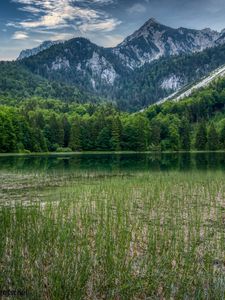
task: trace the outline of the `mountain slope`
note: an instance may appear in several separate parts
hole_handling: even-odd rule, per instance
[[[50,48],[52,46],[56,44],[58,44],[62,42],[60,41],[44,41],[41,45],[37,47],[32,49],[28,49],[21,51],[21,52],[18,58],[17,59],[17,60],[21,60],[25,58],[29,58],[28,57],[36,55],[41,52],[45,50]]]
[[[19,64],[28,71],[45,79],[67,85],[77,87],[84,92],[88,92],[101,97],[115,100],[121,109],[134,111],[138,110],[162,99],[186,85],[196,81],[207,75],[215,69],[225,64],[225,33],[224,29],[221,33],[208,29],[200,30],[195,30],[182,28],[174,29],[159,23],[155,19],[151,19],[133,34],[125,39],[123,43],[114,48],[104,48],[97,45],[84,38],[75,38],[65,42],[53,45],[49,48],[39,52],[38,54],[20,60]]]
[[[178,101],[190,96],[192,93],[197,91],[198,90],[208,86],[209,85],[215,80],[217,79],[225,76],[225,66],[222,66],[215,70],[207,76],[203,78],[203,79],[196,83],[195,84],[186,86],[174,93],[165,98],[158,102],[156,103],[160,104],[165,102],[169,100],[176,101]]]
[[[51,48],[41,52],[37,55],[23,60],[22,63],[24,65],[30,70],[35,73],[50,79],[62,81],[72,84],[77,84],[81,87],[91,91],[98,91],[99,87],[104,89],[104,86],[113,86],[115,80],[117,76],[124,72],[124,68],[121,68],[120,62],[116,56],[108,49],[98,46],[83,38],[76,38],[68,41],[51,47]]]
[[[44,78],[40,76],[34,74],[24,67],[18,62],[0,62],[0,96],[1,102],[6,104],[9,99],[15,103],[28,98],[35,96],[45,98],[53,98],[62,100],[66,102],[76,102],[80,103],[91,102],[98,102],[101,100],[99,98],[84,92],[80,90],[76,87],[63,83],[52,81],[51,82]]]
[[[142,27],[130,36],[125,39],[122,43],[112,50],[115,54],[119,56],[123,63],[125,65],[133,69],[145,65],[143,64],[149,63],[163,56],[167,56],[197,52],[201,51],[207,48],[213,47],[218,44],[219,44],[218,39],[220,39],[221,34],[210,29],[196,30],[182,28],[174,29],[159,23],[154,19],[151,19],[142,26]]]
[[[125,77],[118,82],[116,80],[113,97],[119,102],[122,108],[127,107],[131,110],[139,110],[164,98],[188,84],[196,82],[225,63],[225,45],[207,49],[201,52],[187,55],[182,55],[170,57],[162,58],[154,62],[150,66],[146,65]]]
[[[119,60],[123,65],[132,69],[135,69],[160,58],[163,56],[168,56],[198,52],[208,48],[223,44],[225,40],[225,31],[218,32],[207,28],[202,30],[198,30],[183,28],[182,27],[177,29],[163,25],[153,18],[151,18],[139,29],[125,39],[122,43],[115,47],[110,49],[111,52],[117,56]],[[51,47],[52,45],[60,43],[60,41],[50,42],[52,41],[46,41],[36,48],[29,50],[22,51],[18,59],[29,57],[37,54]],[[82,40],[82,38],[78,38],[78,40]]]

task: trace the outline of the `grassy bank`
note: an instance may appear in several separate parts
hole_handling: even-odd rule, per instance
[[[211,172],[153,172],[119,173],[115,171],[110,173],[84,172],[70,174],[22,173],[10,173],[2,177],[2,197],[0,213],[0,290],[15,290],[26,291],[29,299],[224,299],[225,291],[225,199],[224,173],[219,171]]]

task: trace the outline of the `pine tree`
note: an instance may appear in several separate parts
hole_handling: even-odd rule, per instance
[[[188,118],[184,118],[181,120],[180,133],[180,146],[181,150],[190,151],[191,144],[190,131],[190,124],[187,119]]]
[[[197,129],[197,131],[195,141],[195,148],[200,151],[202,151],[206,150],[207,142],[207,133],[206,126],[204,122],[203,122],[201,123],[200,123]]]
[[[64,147],[68,147],[69,145],[70,134],[71,128],[70,124],[66,116],[64,115],[62,119],[63,128],[64,132]]]
[[[112,121],[112,129],[111,134],[112,136],[110,141],[111,145],[111,150],[116,151],[120,151],[121,149],[121,126],[122,128],[121,122],[118,116],[116,117],[114,117]]]
[[[48,126],[47,126],[45,130],[45,134],[50,143],[49,148],[54,151],[58,146],[62,147],[64,142],[64,132],[63,125],[61,121],[61,119],[57,118],[58,117],[54,114],[53,113],[50,117]]]
[[[97,149],[100,150],[110,150],[111,131],[110,130],[108,127],[104,127],[100,132],[97,138]]]
[[[223,150],[225,150],[225,124],[224,124],[221,130],[220,135],[220,142]]]
[[[155,150],[153,149],[159,150],[161,139],[161,130],[160,123],[158,122],[154,122],[151,124],[150,133],[150,138],[149,142],[151,151],[152,149]]]
[[[78,151],[82,150],[81,147],[81,138],[80,127],[80,123],[77,117],[72,120],[71,128],[69,144],[69,147],[74,151]]]
[[[209,129],[208,136],[208,150],[213,151],[214,151],[218,150],[219,146],[219,137],[214,125],[215,124],[211,124]]]
[[[169,135],[168,139],[169,145],[168,145],[170,150],[174,151],[178,151],[179,149],[180,139],[179,130],[178,126],[174,123],[172,125],[171,123],[168,129],[169,129]]]

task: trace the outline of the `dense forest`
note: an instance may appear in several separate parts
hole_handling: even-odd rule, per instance
[[[59,99],[65,102],[87,103],[88,102],[96,103],[100,102],[104,99],[89,93],[83,91],[75,86],[74,86],[57,81],[50,81],[38,75],[34,74],[18,62],[0,62],[0,90],[1,104],[5,98],[5,104],[10,103],[8,102],[16,104],[21,101],[27,98],[34,97],[48,98]]]
[[[67,151],[91,151],[95,150],[104,151],[156,151],[225,150],[225,79],[219,79],[208,87],[196,92],[190,97],[178,102],[169,102],[159,105],[153,105],[143,112],[132,114],[120,111],[111,104],[90,104],[67,103],[54,99],[45,99],[38,97],[34,97],[18,102],[17,106],[6,104],[6,97],[0,96],[0,152],[30,152]]]

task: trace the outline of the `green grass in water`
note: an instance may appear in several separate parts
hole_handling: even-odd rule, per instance
[[[161,172],[126,174],[89,173],[67,174],[30,174],[16,173],[8,174],[2,184],[0,216],[0,290],[18,290],[27,291],[27,299],[145,299],[225,299],[225,188],[224,173],[219,171],[209,172],[172,172]]]

